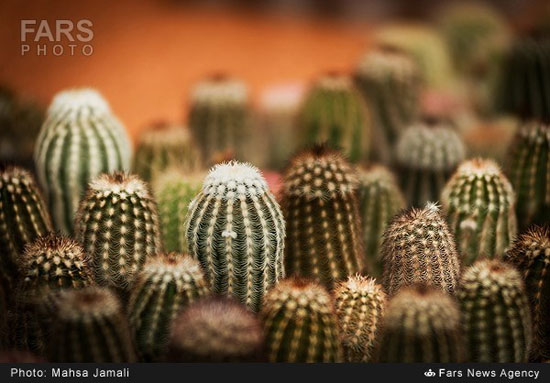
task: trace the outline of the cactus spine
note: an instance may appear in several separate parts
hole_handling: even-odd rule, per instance
[[[106,101],[93,89],[80,89],[60,92],[55,97],[47,112],[47,117],[40,132],[35,149],[35,161],[40,183],[46,192],[49,206],[56,228],[67,234],[73,233],[74,219],[80,199],[83,195],[90,180],[100,173],[129,169],[131,149],[129,140],[123,127],[112,113]]]

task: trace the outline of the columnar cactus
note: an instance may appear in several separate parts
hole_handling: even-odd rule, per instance
[[[351,162],[360,162],[368,160],[371,140],[370,135],[370,116],[365,103],[360,94],[355,88],[351,79],[343,75],[331,73],[320,78],[306,96],[298,117],[298,126],[301,136],[301,145],[308,145],[326,143],[333,149],[341,149]]]
[[[548,314],[550,310],[550,227],[534,227],[530,228],[526,233],[521,234],[514,242],[512,247],[507,253],[505,259],[517,267],[524,279],[531,310],[534,331],[533,334],[533,344],[531,348],[531,359],[536,361],[550,358],[550,318]]]
[[[457,286],[460,273],[460,264],[454,239],[437,206],[429,202],[424,209],[413,208],[395,217],[385,230],[381,251],[384,265],[383,276],[383,285],[388,295],[395,295],[401,287],[417,283],[423,283],[437,287],[452,294]]]
[[[257,362],[264,360],[264,339],[262,326],[259,320],[244,306],[228,298],[212,298],[200,299],[185,309],[176,317],[172,329],[168,348],[167,361],[176,362]]]
[[[373,348],[375,344],[375,338],[384,311],[386,296],[381,287],[374,279],[362,277],[358,276],[349,277],[347,281],[339,283],[334,292],[336,309],[342,341],[343,348],[346,362],[366,362],[371,361]]]
[[[202,296],[208,294],[209,290],[198,261],[187,255],[172,253],[158,255],[147,261],[132,286],[128,312],[130,323],[138,351],[145,360],[157,359],[165,352],[169,333],[175,317],[180,310]]]
[[[287,224],[289,235],[285,255],[286,272],[290,275],[313,278],[331,289],[334,283],[362,271],[363,265],[363,250],[357,197],[358,181],[356,172],[338,153],[325,147],[315,147],[294,157],[284,175],[284,182],[281,203]]]
[[[393,298],[389,302],[386,308],[381,327],[378,342],[379,347],[376,351],[378,362],[403,363],[451,363],[462,362],[464,357],[464,346],[462,330],[460,322],[460,312],[457,304],[453,298],[443,292],[428,286],[420,284],[407,287],[402,290]]]
[[[230,162],[214,166],[205,180],[201,191],[191,203],[186,221],[186,229],[189,254],[198,259],[212,287],[214,293],[233,296],[253,310],[258,312],[266,291],[285,275],[283,260],[285,229],[285,223],[278,204],[268,188],[265,180],[257,168],[245,163]]]
[[[131,336],[125,315],[117,298],[108,288],[88,287],[80,290],[66,290],[61,292],[57,302],[57,311],[52,320],[52,341],[49,345],[48,356],[49,361],[61,363],[112,363],[134,362],[136,359],[131,340]]]
[[[437,201],[443,187],[460,162],[465,158],[465,147],[460,137],[451,126],[444,123],[438,123],[431,121],[434,123],[417,123],[406,129],[398,140],[395,150],[396,164],[402,189],[410,205],[417,207],[423,206],[428,201]]]
[[[81,203],[76,220],[76,238],[82,243],[87,254],[91,257],[96,279],[98,284],[124,290],[135,275],[142,267],[148,257],[154,256],[158,251],[162,250],[156,204],[149,190],[148,185],[135,176],[118,173],[97,176],[90,184],[86,195]]]
[[[281,282],[268,293],[261,315],[265,328],[267,354],[269,362],[307,362],[311,363],[320,362],[342,362],[343,356],[340,341],[336,314],[334,310],[331,297],[325,289],[319,284],[300,279],[289,279]]]
[[[80,201],[90,180],[101,173],[128,169],[130,164],[131,146],[124,128],[112,113],[107,103],[97,91],[90,89],[77,89],[60,92],[56,95],[48,110],[46,119],[39,134],[35,150],[35,163],[41,185],[46,192],[49,206],[56,228],[67,234],[72,233],[75,215]]]
[[[515,195],[510,183],[494,161],[477,158],[462,163],[443,189],[441,199],[443,208],[446,213],[448,224],[455,237],[465,264],[471,264],[479,257],[501,257],[516,234],[517,226],[515,211]]]

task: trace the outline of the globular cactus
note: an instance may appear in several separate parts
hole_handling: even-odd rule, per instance
[[[139,354],[146,360],[154,360],[160,358],[166,350],[170,329],[179,311],[199,298],[208,294],[209,289],[198,262],[189,256],[175,253],[168,253],[159,255],[148,260],[132,285],[128,313],[131,327]]]
[[[353,81],[347,76],[333,73],[329,73],[318,80],[306,95],[298,117],[298,127],[301,137],[300,142],[302,146],[325,143],[332,148],[341,150],[351,162],[365,162],[369,157],[371,138],[371,118],[364,101],[354,86]]]
[[[429,121],[429,123],[416,123],[405,130],[399,139],[395,148],[396,165],[401,186],[410,206],[421,207],[428,201],[437,201],[446,182],[458,165],[465,157],[465,147],[460,137],[450,125],[441,122]]]
[[[124,128],[112,113],[107,103],[97,91],[90,89],[77,89],[60,92],[56,95],[49,108],[37,141],[35,151],[35,163],[41,185],[46,192],[48,203],[56,228],[66,234],[72,234],[74,221],[79,202],[84,193],[89,182],[100,173],[128,169],[130,165],[131,149],[130,143]]]
[[[347,281],[339,283],[334,292],[335,302],[345,359],[348,362],[367,362],[371,361],[372,353],[376,340],[376,336],[383,314],[385,307],[386,296],[380,285],[376,284],[376,280],[356,275],[358,276],[349,277]]]
[[[363,249],[357,195],[358,181],[356,172],[351,166],[339,153],[325,147],[314,147],[299,154],[293,158],[284,175],[284,182],[281,199],[281,203],[288,229],[288,240],[285,252],[285,264],[288,275],[312,278],[320,282],[330,289],[334,283],[362,271],[363,265]]]
[[[49,342],[48,355],[48,361],[62,363],[114,363],[135,362],[136,358],[126,317],[116,296],[108,288],[88,287],[80,290],[66,290],[61,292],[57,300],[57,311],[52,319],[52,337],[55,341]]]
[[[385,230],[381,251],[384,268],[382,279],[385,290],[391,296],[396,294],[400,288],[417,283],[423,283],[437,287],[449,293],[453,293],[457,287],[460,274],[460,264],[454,239],[445,221],[441,215],[438,206],[429,202],[424,209],[413,208],[400,214],[393,219]]]
[[[254,314],[232,299],[218,297],[216,298],[203,298],[187,307],[175,320],[170,336],[169,349],[166,359],[170,362],[264,362],[264,337],[261,323]]]
[[[135,176],[116,172],[112,174],[104,174],[99,176],[92,181],[78,211],[75,230],[77,239],[83,246],[87,254],[91,257],[96,280],[100,285],[113,287],[121,291],[125,290],[135,275],[142,267],[146,260],[162,250],[158,217],[156,204],[150,192],[147,184]]]
[[[343,353],[340,342],[337,319],[333,306],[332,300],[325,288],[318,284],[304,279],[289,279],[281,282],[268,293],[261,315],[265,329],[267,357],[270,362],[310,363],[329,362],[343,362]]]
[[[231,162],[214,166],[204,181],[202,190],[191,203],[186,221],[186,230],[189,254],[198,259],[212,287],[214,293],[233,296],[254,311],[258,311],[262,303],[266,291],[285,275],[283,261],[285,230],[285,222],[278,204],[268,188],[265,180],[257,168],[245,163]]]
[[[460,319],[459,307],[453,298],[443,292],[423,284],[417,284],[403,289],[389,301],[383,318],[379,335],[376,356],[378,362],[391,363],[455,363],[464,361],[464,342]]]
[[[550,319],[548,315],[550,311],[550,230],[548,226],[542,227],[534,226],[515,240],[510,250],[506,254],[505,259],[517,268],[523,277],[530,305],[533,325],[533,343],[531,349],[531,360],[536,361],[550,358]]]
[[[481,259],[465,270],[461,280],[460,288],[457,293],[461,308],[466,340],[466,360],[470,362],[498,363],[527,362],[532,336],[531,320],[527,296],[524,289],[524,284],[518,271],[511,266],[497,259]]]
[[[441,199],[443,208],[446,213],[448,224],[456,239],[464,263],[471,264],[479,257],[501,257],[508,246],[515,236],[517,231],[517,225],[515,211],[515,194],[510,183],[497,164],[491,160],[476,158],[462,163],[443,189]]]

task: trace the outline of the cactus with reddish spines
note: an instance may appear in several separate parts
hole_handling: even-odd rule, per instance
[[[347,281],[339,283],[335,289],[334,293],[336,310],[342,341],[345,360],[348,362],[367,362],[371,361],[372,353],[376,340],[376,336],[384,311],[386,300],[386,296],[380,285],[376,284],[376,280],[357,275],[349,277]]]
[[[460,319],[459,307],[453,298],[438,289],[422,284],[417,284],[403,289],[388,302],[380,329],[376,354],[377,361],[387,363],[455,363],[464,361],[464,342]]]
[[[527,362],[532,336],[531,319],[528,300],[520,273],[514,267],[496,259],[481,259],[464,271],[457,295],[460,304],[466,339],[466,360],[470,362],[497,363]]]
[[[443,208],[446,214],[448,224],[456,239],[464,263],[471,264],[479,257],[501,257],[515,236],[517,229],[515,210],[515,194],[510,183],[497,164],[491,160],[476,158],[462,163],[443,189],[441,199]]]
[[[391,221],[384,233],[381,251],[384,266],[382,280],[386,292],[391,296],[395,295],[404,286],[421,283],[437,287],[451,294],[456,290],[460,273],[460,263],[454,239],[437,205],[429,202],[424,209],[413,208],[398,215]]]
[[[339,362],[343,361],[343,353],[340,342],[337,317],[333,307],[332,299],[327,290],[318,283],[302,279],[287,279],[276,285],[268,294],[261,313],[265,331],[267,357],[270,362],[283,362],[300,363]]]
[[[209,293],[209,288],[200,267],[198,261],[187,255],[172,253],[158,255],[148,260],[132,285],[129,303],[128,314],[131,327],[139,354],[146,360],[152,360],[159,359],[166,350],[170,329],[178,312],[199,298]]]

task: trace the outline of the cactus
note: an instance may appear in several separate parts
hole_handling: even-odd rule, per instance
[[[266,291],[284,276],[283,254],[284,250],[285,223],[278,204],[268,188],[265,180],[257,168],[245,163],[231,162],[214,166],[205,179],[202,190],[191,203],[187,217],[185,231],[187,235],[188,252],[200,261],[202,267],[215,293],[233,296],[254,311],[258,311]]]
[[[389,301],[383,318],[378,341],[379,346],[376,351],[377,362],[392,363],[451,363],[462,362],[464,357],[464,345],[460,320],[460,312],[457,304],[453,298],[441,291],[423,284],[417,284],[403,289]]]
[[[530,305],[533,324],[533,343],[531,349],[531,360],[536,361],[550,358],[550,318],[547,316],[550,311],[550,228],[534,226],[530,228],[527,232],[520,235],[514,242],[511,248],[507,253],[505,259],[516,267],[523,276]]]
[[[137,272],[141,269],[147,258],[153,256],[162,249],[156,204],[150,192],[147,184],[135,176],[121,173],[115,173],[111,175],[105,174],[99,176],[92,181],[78,211],[75,230],[77,238],[91,258],[96,280],[100,285],[113,287],[123,292]]]
[[[527,296],[524,289],[524,284],[518,271],[513,267],[497,259],[480,259],[464,271],[457,295],[460,302],[466,340],[466,354],[468,362],[500,363],[527,362],[532,336],[531,320]]]
[[[423,283],[437,287],[449,293],[453,293],[457,286],[460,273],[460,264],[454,239],[436,204],[428,203],[424,209],[413,208],[398,215],[391,221],[384,233],[381,251],[384,266],[383,275],[383,285],[387,293],[391,296],[396,294],[399,289],[405,286],[417,283]]]
[[[401,132],[417,118],[421,83],[419,72],[415,62],[405,53],[386,47],[380,47],[369,52],[361,59],[355,74],[355,80],[359,89],[368,103],[373,119],[373,157],[385,164],[391,164],[391,151]]]
[[[131,340],[131,336],[127,321],[117,297],[107,288],[93,287],[88,287],[80,290],[66,290],[61,292],[57,300],[58,309],[52,320],[52,338],[56,341],[50,342],[48,352],[48,360],[59,363],[113,363],[134,362],[136,359]]]
[[[27,351],[16,350],[10,349],[0,351],[0,363],[4,364],[37,363],[42,363],[47,362],[39,356]]]
[[[153,360],[158,358],[165,352],[169,334],[174,318],[180,310],[202,296],[208,294],[209,289],[198,262],[189,256],[175,253],[168,253],[159,255],[147,261],[142,270],[137,276],[132,286],[129,304],[129,319],[138,351],[145,360]]]
[[[516,234],[517,226],[515,211],[515,195],[511,185],[496,163],[491,160],[476,158],[462,163],[443,189],[441,199],[443,208],[446,213],[448,224],[456,239],[462,257],[466,264],[471,264],[479,257],[501,257]]]
[[[90,180],[100,173],[128,169],[130,161],[131,149],[129,140],[123,127],[112,113],[106,101],[96,91],[89,89],[79,89],[60,92],[55,97],[47,112],[47,116],[39,135],[35,150],[35,162],[41,185],[46,192],[49,206],[56,228],[66,234],[72,234],[75,214],[80,200],[83,195]]]
[[[358,188],[358,181],[356,172],[338,153],[325,147],[314,147],[295,156],[285,173],[281,202],[288,229],[289,239],[285,254],[286,272],[290,275],[312,278],[331,289],[334,283],[362,271],[363,265],[363,251],[358,203],[356,195]]]
[[[281,282],[268,293],[261,315],[265,328],[267,354],[269,362],[287,362],[296,363],[341,362],[343,358],[338,331],[337,317],[333,307],[332,300],[325,288],[315,282],[299,279],[289,279]]]
[[[9,311],[7,292],[4,288],[4,286],[0,285],[0,350],[3,350],[9,343],[9,314],[8,309]]]
[[[402,189],[409,204],[415,207],[423,206],[428,201],[437,201],[443,187],[458,165],[465,157],[465,147],[459,135],[448,124],[432,121],[425,123],[416,123],[405,130],[399,139],[395,149],[396,165]]]
[[[231,299],[218,297],[201,299],[187,307],[174,321],[174,325],[170,336],[169,351],[166,359],[171,362],[258,362],[264,360],[264,340],[263,331],[260,321],[242,305]]]
[[[516,133],[517,121],[512,118],[503,117],[494,119],[490,121],[476,121],[465,128],[461,133],[465,145],[468,150],[470,157],[480,157],[491,158],[501,165],[506,164],[506,157],[508,150],[513,138]]]
[[[376,280],[356,275],[358,276],[349,277],[347,281],[339,283],[334,292],[335,302],[345,359],[348,362],[370,362],[372,355],[372,351],[375,344],[375,338],[384,310],[386,297],[380,285],[376,284]]]
[[[300,141],[301,145],[308,145],[326,143],[334,149],[341,149],[351,162],[363,162],[368,159],[370,148],[370,116],[365,103],[360,94],[355,88],[351,79],[346,76],[333,73],[329,73],[321,78],[315,83],[306,96],[298,116],[298,127],[301,137]]]

